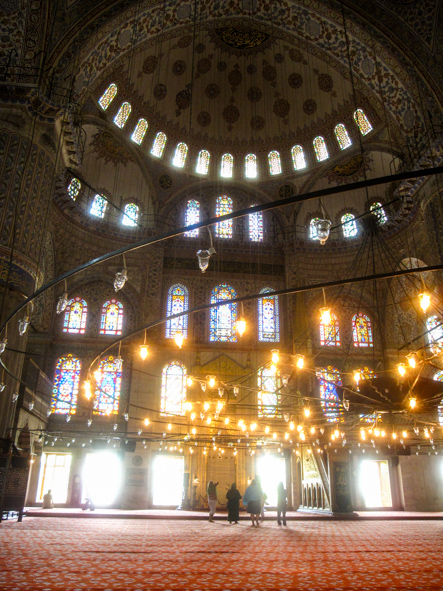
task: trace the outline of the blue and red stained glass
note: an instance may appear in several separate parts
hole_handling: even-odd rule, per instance
[[[228,303],[218,307],[210,308],[210,342],[237,342],[237,334],[235,329],[235,325],[237,318],[237,303]],[[230,300],[236,298],[236,291],[230,286],[226,284],[220,284],[212,290],[211,297],[211,303]]]
[[[75,297],[68,302],[65,312],[63,326],[63,332],[75,334],[84,334],[85,330],[87,315],[87,305],[86,301],[79,297]]]
[[[254,212],[256,213],[249,214],[248,218],[249,222],[249,240],[252,242],[263,242],[263,216],[262,212]],[[254,205],[250,206],[254,208]]]
[[[81,368],[81,362],[70,354],[66,356],[58,359],[56,366],[53,389],[53,394],[51,404],[51,412],[55,414],[74,414],[76,409]]]
[[[185,226],[189,226],[200,222],[200,204],[196,199],[192,199],[188,201],[186,206],[185,221]],[[197,237],[199,234],[199,228],[191,230],[184,233],[184,237]]]
[[[233,209],[233,202],[231,198],[227,196],[218,196],[216,202],[216,217],[218,217],[232,213]],[[215,227],[216,236],[220,238],[232,238],[233,231],[232,228],[232,219],[217,223]]]
[[[94,407],[94,414],[105,415],[118,414],[121,387],[122,375],[120,364],[116,362],[112,355],[100,362],[99,369],[101,376],[97,383],[97,387],[95,392]]]
[[[341,345],[340,338],[340,332],[339,323],[337,318],[335,314],[331,313],[331,322],[329,325],[325,325],[321,320],[320,323],[320,346],[335,346],[339,347]]]
[[[170,287],[168,291],[167,302],[167,317],[176,314],[181,313],[188,310],[188,305],[189,299],[188,290],[183,284],[175,284]],[[188,315],[185,315],[166,321],[165,337],[171,339],[175,337],[176,333],[181,333],[186,339],[187,337]]]
[[[339,371],[331,365],[316,372],[319,379],[320,401],[325,418],[329,422],[337,422],[342,414],[342,410],[336,388],[337,384],[341,387],[342,383]]]
[[[267,294],[258,300],[258,310],[259,332],[259,341],[264,342],[280,342],[279,319],[279,311],[278,296],[271,295],[274,290],[271,288],[265,288],[260,291],[260,293]]]
[[[281,386],[280,380],[272,371],[270,367],[262,367],[258,373],[258,416],[275,418],[280,416],[279,409],[279,405],[281,401],[281,395],[278,390]]]
[[[122,335],[123,315],[123,304],[119,301],[115,299],[110,299],[103,304],[102,308],[100,328],[100,334],[109,335]]]
[[[362,313],[358,313],[353,316],[352,321],[353,338],[354,346],[359,347],[373,347],[373,342],[372,329],[371,322],[368,316]]]

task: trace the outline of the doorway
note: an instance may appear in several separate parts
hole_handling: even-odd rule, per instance
[[[43,502],[43,495],[50,490],[52,494],[53,502],[57,504],[64,504],[67,500],[68,488],[71,464],[72,454],[54,453],[43,453],[36,501]]]
[[[82,502],[85,502],[86,498],[91,499],[96,506],[103,507],[108,507],[114,504],[122,487],[122,465],[121,458],[118,454],[108,451],[87,453],[83,470],[83,487]]]
[[[152,495],[152,502],[154,506],[179,506],[182,502],[184,470],[184,458],[180,456],[176,456],[156,455],[153,462]]]
[[[362,460],[360,467],[360,490],[367,508],[373,508],[392,507],[392,501],[389,474],[389,466],[387,460]]]
[[[284,458],[278,456],[265,454],[259,457],[257,461],[257,474],[260,476],[262,489],[267,496],[266,504],[275,507],[277,504],[277,486],[279,482],[283,482],[284,487],[286,488],[286,462]]]

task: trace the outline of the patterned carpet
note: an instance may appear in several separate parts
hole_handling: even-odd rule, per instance
[[[268,522],[256,529],[245,521],[236,526],[224,522],[154,520],[33,518],[25,517],[23,522],[8,521],[0,524],[0,589],[11,591],[34,590],[45,591],[122,590],[139,591],[162,589],[216,590],[293,589],[316,590],[417,590],[441,590],[443,586],[443,524],[439,521],[395,521],[333,522],[321,521],[290,522],[288,527],[278,527],[275,522]]]

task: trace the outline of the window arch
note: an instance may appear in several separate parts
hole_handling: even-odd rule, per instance
[[[222,157],[221,162],[221,176],[225,178],[231,178],[233,175],[233,165],[234,159],[232,155],[228,153],[224,153]]]
[[[426,324],[428,343],[438,345],[434,347],[431,347],[435,354],[439,348],[443,346],[443,320],[438,318],[436,314],[427,318]]]
[[[151,154],[156,157],[161,158],[166,144],[167,139],[166,135],[162,132],[158,132],[155,137],[151,151]]]
[[[373,128],[366,115],[362,109],[357,109],[354,113],[354,118],[357,124],[362,135],[364,136],[370,132]]]
[[[131,136],[131,140],[138,144],[139,145],[141,144],[144,138],[146,132],[148,128],[148,123],[146,119],[140,118]]]
[[[245,177],[248,178],[257,178],[257,160],[256,155],[251,153],[252,154],[248,154],[245,158]]]
[[[131,112],[131,106],[129,102],[123,102],[119,110],[114,118],[114,122],[119,128],[123,128],[126,123],[129,116]]]
[[[78,296],[68,301],[65,311],[63,326],[63,332],[75,334],[84,334],[85,330],[87,315],[87,302]]]
[[[346,238],[354,237],[358,234],[358,229],[357,224],[355,220],[355,216],[351,213],[345,213],[341,218],[342,227],[343,231],[343,236]]]
[[[163,415],[171,414],[183,416],[185,412],[183,405],[186,399],[186,383],[187,371],[185,366],[178,361],[172,361],[164,367],[162,372],[161,401],[160,410]]]
[[[118,91],[116,84],[112,83],[111,83],[105,91],[98,101],[103,110],[106,110],[109,106],[117,94],[117,89]]]
[[[318,162],[321,162],[329,158],[329,156],[326,144],[324,138],[321,136],[317,136],[313,141],[314,151],[315,149],[316,157]]]
[[[339,421],[342,411],[340,407],[340,401],[338,396],[336,387],[342,385],[340,373],[337,369],[331,366],[328,366],[317,371],[317,376],[319,379],[319,385],[320,401],[323,411],[325,417],[328,422],[335,422]]]
[[[259,341],[264,342],[280,342],[279,317],[279,307],[278,296],[275,295],[271,295],[274,290],[272,288],[266,287],[259,292],[266,295],[258,300],[258,313]]]
[[[319,328],[320,332],[320,346],[332,346],[339,347],[341,346],[340,333],[339,323],[336,315],[331,312],[331,322],[329,325],[325,325],[321,319],[320,322]]]
[[[185,220],[185,226],[189,226],[198,223],[200,220],[200,204],[196,199],[188,200],[186,207]],[[184,233],[184,237],[197,237],[199,234],[199,228],[191,230]]]
[[[75,414],[78,395],[78,391],[81,369],[81,361],[69,354],[67,356],[59,358],[56,365],[51,406],[51,412],[55,414]]]
[[[100,329],[100,334],[107,335],[122,335],[123,316],[124,312],[122,303],[113,298],[104,302],[102,307]]]
[[[75,178],[72,178],[67,188],[67,192],[69,196],[73,200],[75,201],[79,193],[81,188],[81,184],[80,180],[74,177]]]
[[[300,170],[305,168],[306,166],[304,151],[301,145],[294,145],[291,151],[292,159],[294,170]]]
[[[124,210],[122,221],[122,225],[129,226],[133,227],[137,225],[138,218],[139,212],[139,208],[135,203],[130,203],[125,205]]]
[[[102,218],[104,217],[107,206],[107,200],[102,196],[98,194],[95,196],[91,206],[90,211],[91,215]]]
[[[437,410],[438,416],[439,425],[443,427],[443,402],[440,402],[440,403]],[[440,371],[435,374],[434,373],[433,379],[440,382],[443,382],[443,371]]]
[[[237,303],[229,303],[216,307],[210,309],[210,342],[237,342],[237,334],[235,330],[235,326],[237,318]],[[215,303],[236,298],[236,291],[230,286],[224,283],[217,286],[212,290],[210,304]]]
[[[253,242],[262,242],[264,234],[263,233],[263,216],[262,212],[255,212],[248,215],[249,231],[249,240]],[[254,205],[250,206],[254,208]]]
[[[208,173],[209,166],[210,160],[210,153],[206,150],[201,150],[198,154],[197,160],[196,171],[197,173],[205,175]]]
[[[269,152],[268,156],[268,160],[270,173],[272,175],[282,174],[281,160],[279,152],[274,150],[274,151]]]
[[[101,361],[99,365],[100,378],[97,382],[97,387],[95,392],[94,407],[94,414],[105,415],[118,414],[121,387],[122,373],[122,365],[121,361],[117,361],[112,355]]]
[[[187,288],[182,284],[178,283],[169,287],[167,298],[167,317],[176,314],[181,313],[188,310],[189,304],[189,293]],[[188,315],[179,317],[166,321],[165,336],[166,338],[173,339],[177,333],[181,333],[185,339],[187,337]]]
[[[386,223],[388,219],[384,209],[381,203],[377,202],[375,202],[370,206],[370,210],[377,218],[379,224],[382,225]]]
[[[344,124],[340,123],[334,128],[334,132],[338,143],[341,150],[343,150],[351,146],[352,142]]]
[[[182,142],[177,145],[175,152],[173,161],[173,165],[179,168],[183,168],[185,164],[187,154],[188,150],[188,146],[184,143]]]
[[[225,195],[217,197],[216,202],[216,218],[233,212],[233,200]],[[232,224],[232,220],[226,220],[216,224],[215,229],[216,236],[220,238],[232,238],[233,232]]]
[[[354,346],[359,347],[373,347],[373,341],[371,321],[368,316],[360,312],[360,313],[354,315],[352,319],[352,324],[353,338]]]
[[[321,218],[317,217],[315,217],[310,220],[309,229],[309,235],[310,239],[315,240],[319,240],[318,235],[316,224],[316,222]]]
[[[281,385],[280,380],[272,371],[270,367],[262,367],[257,374],[258,380],[258,417],[269,417],[274,418],[280,416],[279,409],[279,405],[281,401],[281,395],[279,391]]]

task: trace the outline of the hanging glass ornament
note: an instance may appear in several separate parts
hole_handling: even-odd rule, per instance
[[[8,341],[7,338],[5,338],[0,341],[0,355],[4,352]]]
[[[209,250],[200,250],[195,254],[197,254],[199,267],[203,274],[207,270],[209,265],[210,256]]]
[[[4,391],[6,384],[2,382],[0,384],[0,393]]]
[[[128,413],[124,413],[124,418],[126,422],[129,421],[129,415]]]
[[[88,427],[90,427],[92,423],[92,419],[88,419],[87,423],[88,425]]]
[[[116,292],[120,290],[124,287],[125,283],[128,278],[127,274],[127,270],[128,269],[124,268],[121,272],[117,272],[115,275],[114,284],[115,292]]]
[[[122,369],[122,363],[123,361],[120,355],[117,355],[119,356],[115,358],[114,363],[115,361],[115,366],[116,370],[120,372]]]
[[[27,315],[21,319],[19,320],[18,327],[18,331],[20,336],[23,336],[26,332],[28,328],[29,324],[29,316]]]
[[[28,407],[30,412],[31,411],[32,411],[34,407],[34,401],[32,400],[29,404]]]
[[[70,422],[71,418],[71,416],[72,415],[68,414],[66,416],[66,421],[67,423]]]
[[[12,399],[13,403],[17,402],[19,395],[18,391],[17,393],[16,391],[14,394],[13,392]]]
[[[65,291],[59,299],[57,303],[56,310],[56,314],[60,314],[65,311],[66,308],[68,303],[68,293]]]
[[[281,380],[282,378],[282,383],[284,387],[288,386],[289,381],[289,377],[291,377],[287,374],[283,374]]]
[[[327,219],[319,219],[315,221],[315,225],[317,233],[317,235],[321,245],[325,244],[329,237],[330,229],[332,222]]]

